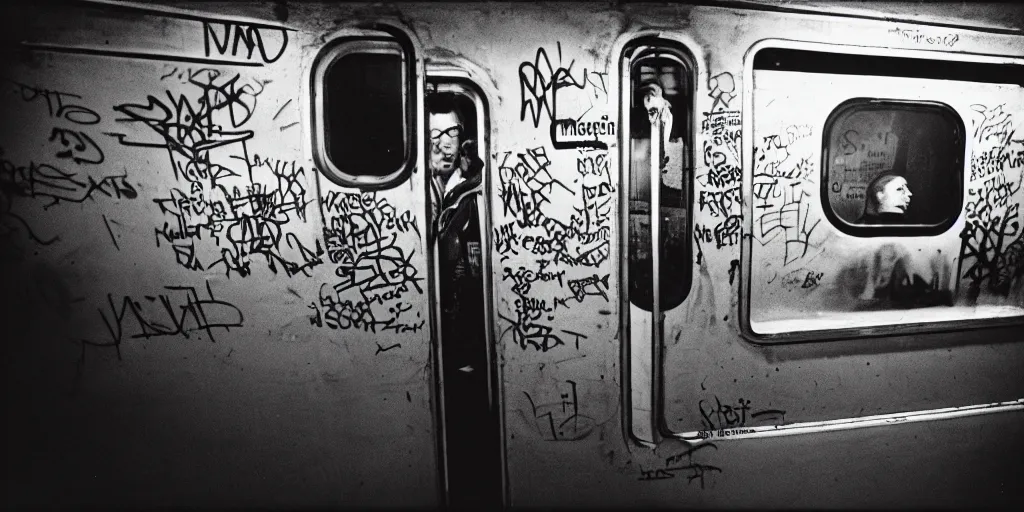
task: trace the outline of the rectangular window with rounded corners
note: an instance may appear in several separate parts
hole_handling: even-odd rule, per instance
[[[315,61],[312,75],[313,123],[313,153],[318,168],[331,181],[341,186],[363,188],[384,188],[401,182],[414,165],[416,104],[412,80],[415,75],[411,46],[395,38],[352,38],[341,40],[323,50]]]
[[[751,236],[744,254],[742,322],[745,337],[760,344],[873,337],[1016,324],[1024,320],[1024,266],[1019,264],[1024,238],[1019,219],[1024,197],[1024,142],[1017,135],[1024,127],[1024,66],[1008,58],[963,57],[964,61],[921,58],[912,52],[876,56],[804,49],[812,44],[789,42],[794,48],[762,48],[746,63],[752,75],[750,136],[743,154],[751,171],[749,215]]]
[[[945,104],[934,102],[855,98],[842,103],[827,116],[823,135],[822,194],[824,215],[842,232],[856,236],[922,236],[938,234],[947,230],[957,218],[963,205],[963,181],[965,134],[963,122],[955,110]]]
[[[629,216],[629,259],[630,263],[629,298],[631,303],[646,311],[651,311],[653,299],[652,232],[652,203],[660,210],[659,279],[662,311],[671,309],[681,304],[690,287],[689,199],[689,184],[685,181],[692,169],[690,146],[689,69],[683,58],[666,49],[654,48],[633,58],[630,68],[630,88],[632,100],[629,106],[630,123]],[[652,190],[650,175],[655,172],[660,175],[660,186]],[[654,150],[658,150],[660,163],[652,167],[651,156]]]
[[[657,374],[660,370],[658,354],[662,342],[665,312],[679,307],[689,292],[692,277],[691,220],[693,155],[692,112],[694,81],[692,59],[682,45],[657,38],[646,38],[635,41],[625,49],[622,66],[624,162],[628,162],[625,191],[628,207],[625,220],[628,231],[624,277],[628,315],[624,315],[625,328],[629,334],[630,373],[633,433],[639,440],[654,441],[659,430],[654,422],[658,403]]]

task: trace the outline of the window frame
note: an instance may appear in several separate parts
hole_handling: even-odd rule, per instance
[[[929,61],[942,64],[941,70],[926,76],[915,75],[910,78],[947,78],[958,70],[979,69],[984,71],[983,76],[972,76],[964,80],[980,83],[999,83],[1023,85],[1024,58],[1000,55],[938,53],[926,50],[855,46],[831,43],[777,39],[763,39],[750,46],[744,57],[744,74],[750,78],[743,83],[742,131],[746,134],[753,133],[756,114],[754,110],[755,68],[755,61],[759,52],[772,50],[813,52],[853,59],[894,58]],[[741,337],[749,343],[762,346],[805,344],[811,346],[829,346],[821,342],[871,342],[883,338],[892,339],[910,335],[956,333],[982,328],[991,330],[995,334],[1000,329],[1024,324],[1024,314],[910,323],[892,323],[855,327],[842,327],[766,333],[756,331],[751,323],[752,296],[751,292],[753,239],[749,236],[741,238],[741,278],[739,282],[738,316]],[[754,167],[754,137],[744,137],[742,149],[743,170],[744,232],[752,233],[754,200],[752,183]],[[919,345],[926,346],[932,338],[916,338]],[[968,140],[965,150],[965,162],[969,162],[967,151],[974,151]],[[864,74],[853,71],[842,74]],[[800,71],[795,69],[780,69],[784,71]],[[964,213],[962,204],[958,217]],[[1006,76],[1017,80],[1002,80]]]
[[[433,59],[428,57],[424,69],[423,99],[431,92],[450,92],[469,98],[475,106],[477,120],[477,153],[484,164],[482,180],[483,198],[487,199],[492,188],[491,162],[490,158],[493,98],[497,96],[497,91],[485,79],[488,74],[463,59]],[[485,336],[488,353],[488,378],[491,389],[489,399],[501,404],[505,402],[505,395],[501,347],[493,341],[497,339],[494,310],[497,299],[495,294],[493,268],[493,242],[489,233],[492,223],[492,206],[489,200],[483,200],[478,205],[482,235],[481,242],[486,331]],[[428,284],[433,343],[431,359],[436,368],[443,368],[443,357],[440,348],[442,314],[436,279],[439,273],[436,243],[427,245],[427,264],[430,269]],[[434,381],[434,391],[439,399],[434,402],[433,418],[442,429],[447,428],[444,412],[444,374],[439,371]],[[502,454],[501,475],[502,503],[508,503],[510,494],[507,454],[507,438],[503,435],[500,442]],[[429,114],[425,102],[420,106],[424,115],[422,141],[425,145],[424,154],[430,156]],[[427,182],[431,177],[428,170],[424,175],[422,194],[424,205],[430,205],[431,195]],[[446,436],[438,436],[437,445],[442,454],[446,453]],[[500,426],[506,424],[506,410],[499,406],[497,410]],[[443,469],[447,475],[447,457],[442,457],[445,465]]]
[[[693,128],[696,106],[695,102],[696,80],[692,58],[685,53],[680,45],[674,45],[666,40],[654,39],[655,43],[645,44],[645,39],[631,41],[625,52],[640,52],[635,55],[623,56],[628,59],[629,77],[622,82],[629,85],[623,89],[631,102],[623,104],[624,117],[631,119],[626,126],[629,132],[622,135],[625,141],[621,147],[622,160],[626,169],[626,177],[632,181],[632,116],[634,107],[633,71],[647,59],[667,58],[680,65],[686,81],[684,94],[689,95],[689,103],[686,117],[674,121],[678,125],[690,125],[690,129],[685,131],[680,137],[684,145],[682,168],[683,178],[683,203],[687,212],[684,239],[688,245],[688,258],[685,262],[688,272],[682,285],[680,305],[689,297],[692,290],[694,257],[693,236],[693,218],[694,174],[696,154],[694,145],[695,135]],[[624,232],[627,250],[629,246],[629,217],[632,213],[630,205],[631,200],[627,191],[625,200],[626,218],[626,227]],[[657,290],[661,290],[661,275],[660,268],[652,268],[652,280],[659,280]],[[629,283],[627,271],[624,281],[626,285],[626,302],[642,309],[644,308],[634,303],[628,295]],[[652,264],[660,258],[660,248],[656,259],[652,248]],[[665,206],[659,194],[659,210]],[[659,242],[664,243],[665,236],[659,236]],[[657,52],[651,53],[656,46]],[[663,231],[659,225],[658,232]],[[656,230],[651,226],[652,233]],[[661,46],[656,42],[661,40]]]
[[[674,115],[674,122],[688,124],[684,142],[690,165],[690,173],[684,173],[683,180],[686,188],[684,201],[687,209],[686,242],[690,247],[688,266],[689,277],[682,301],[678,307],[683,307],[692,296],[695,255],[693,237],[694,213],[694,176],[697,155],[695,147],[697,130],[697,82],[702,72],[701,65],[704,57],[695,41],[660,32],[646,31],[623,38],[614,53],[617,57],[619,97],[619,166],[620,172],[619,203],[620,255],[629,253],[629,183],[631,179],[632,145],[632,130],[631,121],[634,96],[632,70],[650,49],[656,48],[663,54],[683,64],[688,97],[686,116]],[[659,321],[652,321],[650,368],[651,407],[645,418],[635,418],[636,412],[633,407],[633,369],[630,307],[634,306],[629,298],[629,262],[627,257],[619,257],[620,338],[626,341],[621,344],[623,434],[626,441],[635,446],[654,447],[663,439],[675,436],[665,423],[663,397],[664,371],[661,354],[664,341],[658,327],[664,324]],[[652,240],[652,281],[660,280],[660,261],[653,257],[655,253]],[[652,439],[643,439],[636,433],[637,422],[646,422]],[[647,311],[653,320],[660,309],[656,303],[652,300],[652,311]]]
[[[962,117],[950,105],[937,101],[890,99],[857,97],[845,100],[833,109],[826,118],[822,131],[821,175],[820,194],[821,207],[825,217],[836,229],[845,234],[856,237],[922,237],[942,234],[952,227],[963,212],[965,198],[964,180],[966,156],[966,130]],[[835,213],[831,200],[830,180],[831,154],[830,145],[832,130],[839,120],[858,111],[886,109],[873,107],[886,107],[893,110],[922,111],[936,111],[952,120],[956,133],[958,146],[954,152],[957,156],[953,165],[957,174],[955,184],[959,200],[954,208],[950,208],[951,215],[942,222],[934,224],[867,225],[848,222]]]
[[[406,181],[416,167],[418,139],[417,140],[418,111],[423,105],[416,92],[417,59],[412,42],[401,31],[382,28],[365,35],[340,37],[326,45],[313,60],[310,80],[312,125],[311,138],[313,159],[321,174],[336,185],[368,191],[392,188]],[[359,53],[398,54],[402,61],[401,91],[404,126],[404,143],[402,164],[393,171],[381,176],[353,174],[340,169],[331,157],[328,147],[330,136],[327,132],[326,106],[330,100],[330,92],[326,88],[324,78],[333,65],[346,56]]]

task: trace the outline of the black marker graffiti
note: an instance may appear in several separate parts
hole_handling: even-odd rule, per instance
[[[708,96],[714,100],[711,108],[712,112],[720,108],[724,110],[729,108],[731,102],[735,96],[735,81],[733,75],[729,72],[724,72],[709,78],[708,85],[709,92]]]
[[[559,120],[555,122],[560,128],[560,134],[564,136],[603,136],[615,136],[615,121],[609,121],[607,115],[603,115],[599,121],[583,122],[571,119]],[[568,147],[588,147],[600,149],[605,149],[608,147],[603,143],[594,143],[583,146],[565,146]],[[563,149],[556,144],[555,149]]]
[[[0,239],[4,239],[5,243],[13,238],[15,233],[23,231],[27,234],[28,238],[41,245],[50,245],[59,239],[59,235],[48,239],[43,238],[36,234],[27,221],[18,214],[12,211],[10,194],[3,186],[3,182],[0,182]]]
[[[578,302],[582,302],[587,296],[597,296],[602,297],[607,303],[609,299],[607,293],[609,286],[609,274],[604,275],[604,277],[599,277],[596,273],[591,276],[583,279],[568,280],[568,287]]]
[[[709,211],[713,217],[722,219],[713,224],[696,223],[694,231],[695,241],[709,243],[714,241],[717,249],[734,246],[738,243],[741,235],[741,216],[738,211],[742,203],[739,145],[741,141],[741,120],[739,111],[729,110],[719,110],[705,113],[700,127],[704,135],[703,146],[703,161],[708,172],[695,178],[702,188],[698,193],[698,206],[700,211]]]
[[[63,202],[82,203],[103,194],[108,197],[133,199],[138,196],[135,187],[127,182],[127,172],[120,175],[96,176],[76,171],[69,171],[50,163],[31,161],[24,165],[8,160],[4,147],[0,147],[0,185],[8,197],[49,198],[44,210]],[[28,103],[45,102],[49,118],[78,125],[72,128],[59,126],[52,127],[46,142],[56,147],[53,154],[56,159],[69,161],[59,165],[96,165],[104,162],[104,152],[89,134],[81,128],[101,122],[101,117],[96,112],[80,104],[81,95],[39,88],[7,80],[16,86],[15,91],[21,99]]]
[[[968,189],[965,210],[965,225],[961,233],[960,266],[961,278],[967,280],[966,299],[969,304],[975,304],[983,290],[998,296],[1006,297],[1012,292],[1024,288],[1024,236],[1021,231],[1020,204],[1019,194],[1024,183],[1024,140],[1014,139],[1015,131],[1012,118],[1002,104],[993,107],[977,104],[970,107],[980,115],[974,122],[975,151],[971,163],[971,183]]]
[[[741,189],[738,185],[725,190],[719,191],[715,191],[701,190],[699,194],[699,207],[700,211],[709,211],[715,217],[729,217],[732,210],[739,207],[742,203]]]
[[[243,59],[252,60],[254,52],[258,52],[258,57],[261,62],[269,64],[275,62],[283,56],[288,44],[288,30],[283,28],[272,28],[236,22],[218,22],[204,21],[203,26],[204,48],[207,58],[214,52],[219,56],[238,57],[240,43],[244,52]]]
[[[504,341],[506,334],[512,332],[512,342],[524,350],[531,346],[536,350],[546,352],[559,346],[566,345],[560,336],[554,333],[554,329],[548,325],[535,322],[541,315],[552,311],[544,301],[530,300],[525,301],[521,298],[516,298],[515,320],[498,313],[499,318],[512,324],[500,333],[498,341]]]
[[[539,433],[550,441],[573,441],[583,439],[592,433],[596,426],[594,419],[581,413],[577,387],[577,382],[570,380],[566,380],[569,389],[559,390],[559,399],[555,402],[537,404],[528,392],[523,391],[529,403],[533,421]]]
[[[516,154],[516,161],[511,161],[512,152],[506,152],[499,166],[499,176],[501,184],[500,194],[504,207],[504,214],[516,216],[520,227],[535,225],[539,223],[541,214],[540,207],[546,203],[550,203],[549,195],[552,191],[553,187],[557,186],[568,192],[571,190],[550,174],[549,169],[551,163],[543,146]]]
[[[572,70],[575,60],[571,61],[567,67],[554,68],[544,48],[538,48],[533,62],[523,62],[518,69],[521,93],[521,120],[525,120],[528,109],[534,127],[538,127],[544,114],[551,122],[549,132],[550,139],[554,149],[592,148],[607,149],[607,144],[597,138],[603,136],[614,136],[616,132],[614,121],[609,121],[607,115],[595,122],[580,122],[586,111],[577,118],[559,118],[558,113],[558,104],[559,90],[564,89],[582,90],[589,85],[607,94],[603,73],[588,73],[588,69],[583,69],[579,77],[574,77]],[[558,136],[591,136],[594,138],[579,140],[565,140]],[[561,64],[561,45],[557,42],[558,60]]]
[[[376,193],[344,193],[331,191],[320,202],[321,211],[325,218],[324,237],[330,262],[335,265],[335,276],[340,279],[332,285],[321,285],[319,300],[309,306],[315,311],[310,320],[316,326],[326,325],[333,329],[360,329],[375,332],[379,329],[398,333],[421,331],[427,324],[417,309],[415,320],[405,321],[413,307],[409,302],[409,293],[421,295],[423,291],[418,269],[413,261],[415,251],[406,249],[399,242],[399,236],[414,234],[418,240],[421,234],[415,218],[409,210],[400,212],[384,198],[377,197]]]
[[[805,138],[805,130],[798,127],[789,127],[782,134],[765,136],[754,151],[755,169],[753,179],[753,190],[755,215],[754,226],[754,236],[763,246],[780,239],[784,241],[784,266],[806,257],[811,247],[816,247],[810,240],[821,219],[812,219],[811,202],[804,200],[813,196],[803,186],[815,168],[809,158],[803,155],[795,159],[789,150],[790,142]]]
[[[717,446],[710,442],[705,442],[687,448],[680,452],[665,458],[661,466],[646,470],[641,465],[640,469],[641,475],[637,480],[644,481],[655,481],[676,478],[676,472],[687,471],[687,483],[698,481],[702,489],[706,487],[706,476],[716,473],[722,473],[722,469],[716,466],[695,461],[693,456],[701,451],[717,450]]]
[[[7,79],[7,81],[15,85],[22,100],[27,102],[42,101],[46,103],[49,116],[59,120],[64,120],[81,125],[91,125],[98,124],[102,119],[95,111],[70,100],[82,100],[81,95],[39,88],[17,82]]]
[[[105,215],[102,215],[103,220],[105,226],[116,249],[120,252],[120,248],[116,238],[110,226],[110,222]]]
[[[104,160],[104,154],[95,141],[84,132],[59,128],[54,128],[48,140],[52,142],[58,141],[63,149],[59,150],[55,156],[62,159],[71,159],[77,164],[101,164]]]
[[[517,240],[522,248],[536,255],[547,257],[569,265],[597,266],[606,259],[609,253],[608,239],[610,231],[611,200],[613,193],[610,183],[599,183],[592,187],[583,187],[584,203],[582,208],[575,207],[569,225],[545,215],[543,206],[552,203],[551,195],[558,191],[570,197],[572,192],[566,185],[553,177],[549,171],[550,162],[543,148],[536,148],[517,155],[518,162],[511,162],[511,152],[505,153],[499,166],[500,192],[505,214],[516,216],[515,226],[519,228],[540,228],[546,231],[545,236],[522,235]],[[510,243],[514,236],[513,228],[508,228],[498,248],[500,254],[513,250]]]
[[[241,83],[240,75],[226,76],[213,69],[187,70],[187,83],[199,90],[193,99],[166,91],[167,102],[150,95],[146,104],[123,104],[113,108],[126,116],[118,121],[143,124],[161,137],[177,181],[184,181],[183,188],[172,188],[168,197],[153,199],[172,220],[155,229],[157,244],[168,243],[181,266],[194,270],[206,270],[222,265],[229,278],[233,272],[244,277],[252,274],[250,257],[262,255],[272,273],[277,273],[279,266],[290,276],[309,273],[310,269],[322,263],[323,250],[318,240],[312,249],[302,243],[296,234],[285,231],[293,219],[306,221],[306,169],[290,161],[249,154],[246,142],[254,136],[252,130],[238,130],[254,115],[257,97],[264,91],[265,82]],[[128,146],[154,147],[155,143],[130,141],[125,134],[117,134],[121,143]],[[245,168],[240,172],[232,166],[240,162]]]
[[[780,205],[754,206],[763,210],[755,220],[755,233],[763,245],[773,241],[780,237],[784,238],[784,264],[788,265],[807,255],[811,247],[810,238],[822,219],[811,221],[810,203],[803,200],[810,195],[797,183],[790,183],[782,188],[782,200]],[[764,186],[764,182],[757,183],[759,178],[755,178],[755,189]],[[773,187],[779,182],[773,181],[769,184]],[[763,199],[768,196],[754,196],[758,199]]]
[[[166,292],[154,296],[148,295],[141,300],[130,296],[124,296],[116,302],[111,294],[107,295],[108,310],[99,309],[100,315],[108,330],[109,341],[82,340],[84,360],[85,346],[114,347],[121,360],[120,345],[125,338],[148,338],[166,336],[182,336],[187,339],[195,332],[204,332],[210,342],[215,342],[214,329],[223,329],[229,332],[231,327],[242,327],[244,316],[238,307],[227,301],[215,298],[210,283],[206,282],[206,298],[202,298],[194,286],[165,286]]]
[[[741,120],[739,111],[720,111],[710,113],[704,112],[701,128],[705,136],[703,143],[703,160],[708,169],[708,174],[700,178],[706,179],[706,185],[717,188],[728,187],[738,183],[741,179],[741,172],[739,152],[739,146],[741,142]]]
[[[894,35],[907,41],[920,44],[921,43],[938,46],[951,48],[956,45],[959,39],[959,35],[954,33],[939,35],[930,35],[924,34],[918,29],[904,29],[897,27],[888,31],[888,33]]]
[[[1024,272],[1024,239],[1021,235],[1020,224],[1019,204],[1006,205],[1002,215],[984,216],[971,212],[960,236],[962,241],[960,254],[962,272],[961,277],[968,280],[967,298],[969,304],[974,304],[986,283],[988,292],[1006,297],[1012,289],[1019,289]],[[1020,188],[1019,181],[1016,190]]]
[[[508,267],[503,267],[503,273],[502,280],[505,281],[509,280],[513,281],[512,291],[518,295],[525,295],[529,293],[534,282],[539,281],[544,282],[557,281],[560,287],[563,285],[563,281],[565,274],[564,270],[556,272],[548,271],[537,271],[521,266],[515,271]]]
[[[809,289],[817,287],[825,274],[804,268],[800,268],[789,272],[781,277],[781,285],[788,290],[803,289]]]
[[[521,63],[518,70],[521,95],[520,121],[528,121],[537,129],[543,121],[549,122],[549,138],[555,150],[577,148],[576,173],[554,174],[546,148],[538,147],[519,152],[509,151],[493,155],[497,163],[503,212],[507,220],[495,224],[493,235],[495,249],[503,263],[514,257],[530,261],[525,265],[504,267],[502,281],[510,282],[515,299],[505,302],[510,309],[497,316],[511,324],[500,333],[499,342],[511,335],[511,342],[526,351],[530,346],[543,353],[566,344],[566,339],[572,339],[577,349],[586,334],[554,329],[556,311],[578,304],[593,295],[609,302],[608,279],[588,269],[582,276],[572,275],[571,268],[598,267],[608,259],[614,218],[615,181],[611,176],[605,138],[618,136],[616,122],[594,106],[607,100],[606,73],[575,69],[575,58],[563,66],[562,45],[558,44],[555,64],[544,48],[539,48],[532,60]],[[546,296],[537,297],[540,289]]]
[[[739,241],[741,230],[741,215],[729,215],[725,220],[711,228],[698,223],[695,224],[694,235],[696,240],[707,243],[714,242],[717,249],[736,245]]]
[[[740,263],[738,259],[734,259],[730,261],[730,267],[728,272],[729,274],[729,283],[730,285],[734,284],[735,279],[740,269]]]
[[[401,348],[401,344],[399,343],[393,344],[387,347],[384,347],[378,343],[377,344],[377,350],[375,353],[375,355],[397,348]]]
[[[515,223],[507,223],[500,226],[493,228],[493,239],[496,252],[502,255],[502,261],[508,258],[508,254],[518,255],[516,248],[521,242],[521,238],[519,233],[516,229]]]
[[[576,159],[576,177],[572,183],[579,183],[578,193],[551,175],[551,163],[544,148],[534,148],[518,154],[510,152],[494,155],[498,162],[502,198],[506,215],[514,216],[511,220],[494,228],[495,249],[505,262],[510,256],[531,258],[530,264],[503,267],[502,281],[511,283],[511,291],[517,298],[509,303],[511,310],[498,316],[512,324],[501,333],[501,340],[508,338],[516,345],[525,350],[531,347],[543,353],[566,344],[566,339],[574,340],[577,347],[585,334],[554,329],[555,312],[580,303],[592,296],[609,302],[609,275],[589,272],[577,277],[570,274],[569,269],[600,266],[610,255],[611,226],[614,222],[612,206],[615,190],[609,173],[607,152],[600,150],[581,150]],[[545,283],[546,297],[537,297],[537,283]],[[565,217],[566,206],[571,206],[570,214]]]
[[[31,198],[45,198],[50,201],[44,205],[44,210],[63,202],[82,203],[88,200],[95,200],[97,195],[118,199],[122,198],[135,199],[138,194],[134,186],[127,181],[127,173],[99,178],[65,171],[52,165],[31,162],[27,165],[18,165],[5,158],[4,148],[0,146],[0,186],[7,195]]]
[[[563,329],[561,331],[575,337],[574,343],[577,350],[579,350],[579,342],[582,340],[587,340],[589,337],[584,334]]]
[[[609,163],[606,152],[589,152],[587,153],[581,153],[577,158],[577,172],[582,176],[586,176],[591,175],[603,178],[606,177],[610,179]]]
[[[766,409],[752,412],[750,407],[751,401],[742,398],[738,399],[735,405],[723,402],[715,395],[713,404],[710,400],[701,399],[697,404],[702,417],[702,421],[707,430],[727,429],[748,426],[748,419],[753,424],[769,424],[780,425],[785,423],[785,411],[777,409]]]

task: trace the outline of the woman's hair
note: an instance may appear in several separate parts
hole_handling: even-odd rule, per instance
[[[868,184],[865,195],[865,202],[864,215],[877,215],[880,205],[878,201],[877,194],[882,191],[887,184],[897,178],[901,178],[901,175],[884,173],[876,177]]]

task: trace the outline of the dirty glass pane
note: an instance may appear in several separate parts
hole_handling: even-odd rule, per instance
[[[685,297],[690,285],[691,260],[688,213],[691,159],[687,146],[690,142],[689,79],[687,71],[680,59],[669,54],[650,53],[635,60],[631,67],[631,99],[630,116],[631,158],[629,176],[629,299],[634,305],[648,311],[652,308],[653,271],[652,254],[650,172],[652,122],[663,125],[661,145],[660,205],[653,205],[660,210],[660,269],[661,310],[668,310],[678,306]]]
[[[907,228],[944,230],[955,220],[962,207],[962,180],[965,136],[962,121],[952,109],[942,104],[893,102],[859,99],[844,103],[833,112],[826,124],[824,165],[827,205],[825,210],[840,229],[855,234],[881,230],[888,234],[922,234],[907,232]]]
[[[328,67],[324,80],[325,141],[330,161],[343,173],[350,176],[366,176],[381,177],[396,172],[402,165],[406,156],[405,96],[403,92],[403,55],[397,50],[385,52],[345,53]]]

